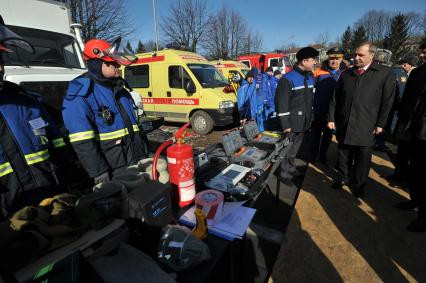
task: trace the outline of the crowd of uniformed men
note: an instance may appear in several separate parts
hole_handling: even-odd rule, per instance
[[[400,143],[394,179],[408,184],[411,194],[411,202],[396,205],[402,209],[418,209],[419,218],[407,227],[412,231],[426,231],[425,198],[426,178],[422,178],[426,171],[426,42],[420,45],[422,65],[411,71],[415,64],[412,58],[403,58],[398,75],[398,88],[393,70],[374,61],[375,45],[365,41],[355,49],[353,67],[343,61],[344,51],[335,47],[327,51],[328,59],[317,66],[318,51],[309,46],[297,51],[297,61],[292,71],[284,75],[269,68],[262,74],[256,69],[250,70],[237,91],[237,101],[241,122],[255,118],[260,130],[280,130],[288,134],[292,142],[281,167],[280,178],[284,183],[300,173],[296,170],[295,159],[304,138],[309,137],[311,148],[311,161],[327,162],[327,150],[335,133],[338,143],[338,161],[336,167],[340,174],[333,184],[334,189],[349,184],[356,197],[363,197],[370,167],[372,148],[377,138],[393,127],[391,112],[398,108],[398,122],[395,130]],[[43,107],[39,95],[29,92],[17,85],[3,80],[4,68],[0,57],[0,221],[24,206],[37,204],[46,197],[60,193],[66,186],[68,173],[74,170],[71,155],[76,154],[82,167],[96,184],[104,182],[147,155],[147,145],[138,128],[133,101],[119,72],[120,65],[130,65],[135,58],[120,55],[114,45],[102,40],[92,39],[85,44],[83,55],[88,67],[88,72],[70,82],[63,104],[63,120],[69,135],[65,140]],[[19,47],[32,52],[31,45],[0,23],[0,55],[4,52],[10,52],[3,43],[12,40]],[[395,92],[400,93],[395,100]]]
[[[395,160],[395,173],[388,178],[395,185],[409,187],[411,201],[394,204],[397,209],[416,209],[419,217],[406,227],[413,232],[426,231],[426,180],[424,176],[426,169],[426,41],[419,44],[420,63],[416,69],[417,57],[408,54],[400,60],[398,66],[390,68],[374,58],[378,49],[370,42],[363,42],[358,45],[350,61],[346,61],[345,51],[337,47],[332,48],[327,52],[328,58],[319,64],[316,60],[319,52],[310,46],[299,50],[296,55],[297,61],[292,70],[283,76],[278,70],[272,73],[272,68],[268,68],[265,73],[260,73],[254,68],[247,75],[237,92],[237,100],[241,123],[249,119],[256,119],[259,130],[279,130],[288,133],[291,143],[286,156],[281,165],[280,179],[285,183],[291,183],[291,179],[301,173],[296,169],[295,159],[304,139],[310,148],[309,161],[327,164],[327,151],[335,134],[338,145],[336,169],[338,173],[331,187],[339,189],[347,184],[356,198],[364,198],[373,149],[386,149],[385,140],[391,136],[399,142]]]

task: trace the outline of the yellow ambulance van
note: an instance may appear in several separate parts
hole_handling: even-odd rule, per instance
[[[123,68],[123,76],[132,88],[141,95],[146,116],[164,117],[165,121],[182,122],[190,121],[193,129],[200,134],[208,134],[214,126],[225,126],[233,123],[236,111],[236,96],[232,93],[226,93],[229,83],[217,69],[201,55],[186,51],[171,49],[166,49],[152,53],[137,54],[138,60],[135,64]]]
[[[237,75],[238,76],[243,79],[244,79],[246,75],[250,69],[246,65],[242,63],[237,61],[227,60],[218,60],[214,61],[210,61],[229,82],[232,78]]]

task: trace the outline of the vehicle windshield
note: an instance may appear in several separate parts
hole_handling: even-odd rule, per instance
[[[77,68],[82,69],[79,59],[79,55],[80,51],[77,46],[76,41],[73,37],[64,34],[42,30],[23,27],[11,26],[7,26],[13,31],[29,42],[34,46],[35,53],[31,54],[13,45],[5,43],[6,47],[12,50],[12,52],[4,52],[3,57],[5,65],[32,66],[45,66],[54,67]]]
[[[239,70],[241,71],[241,72],[244,76],[245,77],[249,71],[250,70],[244,69]]]
[[[229,85],[229,84],[225,78],[219,72],[214,66],[206,64],[188,64],[189,69],[191,70],[203,88],[208,88],[223,87]]]
[[[291,63],[288,57],[284,57],[283,56],[282,61],[284,64],[284,66],[291,66]]]

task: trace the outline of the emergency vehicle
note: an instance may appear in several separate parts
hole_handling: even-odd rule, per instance
[[[241,78],[245,78],[246,75],[250,69],[248,66],[242,63],[237,61],[227,60],[217,60],[213,61],[209,61],[214,65],[224,77],[229,81],[231,77],[233,77],[237,75]]]
[[[236,113],[236,97],[234,93],[228,93],[229,84],[216,67],[201,55],[187,51],[171,49],[166,49],[152,53],[137,54],[138,60],[134,65],[123,68],[123,76],[129,84],[142,98],[144,111],[147,116],[162,117],[167,121],[180,122],[190,122],[193,129],[200,134],[208,134],[214,126],[222,126],[232,124]]]
[[[228,81],[231,87],[228,92],[234,92],[236,95],[238,88],[239,88],[242,81],[246,76],[248,72],[250,69],[244,64],[237,61],[226,60],[224,61],[211,61],[219,71]]]
[[[284,74],[289,72],[292,68],[291,69],[291,64],[288,58],[285,54],[280,52],[274,53],[262,53],[243,55],[238,56],[237,59],[240,62],[244,64],[250,69],[254,68],[254,67],[258,68],[261,72],[265,72],[268,67],[272,67],[274,71],[279,70]]]
[[[392,67],[392,60],[391,62],[392,53],[391,51],[387,49],[377,48],[376,54],[375,55],[375,59],[382,64],[388,66]]]
[[[3,56],[5,67],[5,79],[20,85],[28,90],[41,94],[46,107],[56,123],[62,124],[61,105],[69,82],[86,71],[84,62],[81,56],[80,46],[71,27],[71,20],[68,6],[63,1],[41,0],[1,0],[0,12],[7,27],[32,44],[35,50],[35,54],[30,54],[12,45],[5,45],[14,52],[4,52]]]

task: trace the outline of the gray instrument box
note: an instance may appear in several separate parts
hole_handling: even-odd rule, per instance
[[[255,143],[257,144],[250,143],[244,144],[239,131],[235,130],[223,135],[223,145],[226,153],[230,158],[231,163],[244,162],[251,162],[254,164],[251,168],[258,169],[263,169],[270,162],[273,155],[275,145]]]
[[[278,154],[280,150],[284,147],[286,142],[281,133],[276,133],[280,135],[280,137],[274,137],[270,135],[265,134],[259,132],[256,121],[250,121],[243,126],[243,131],[245,136],[249,142],[272,144],[275,146],[275,150],[274,155]]]

